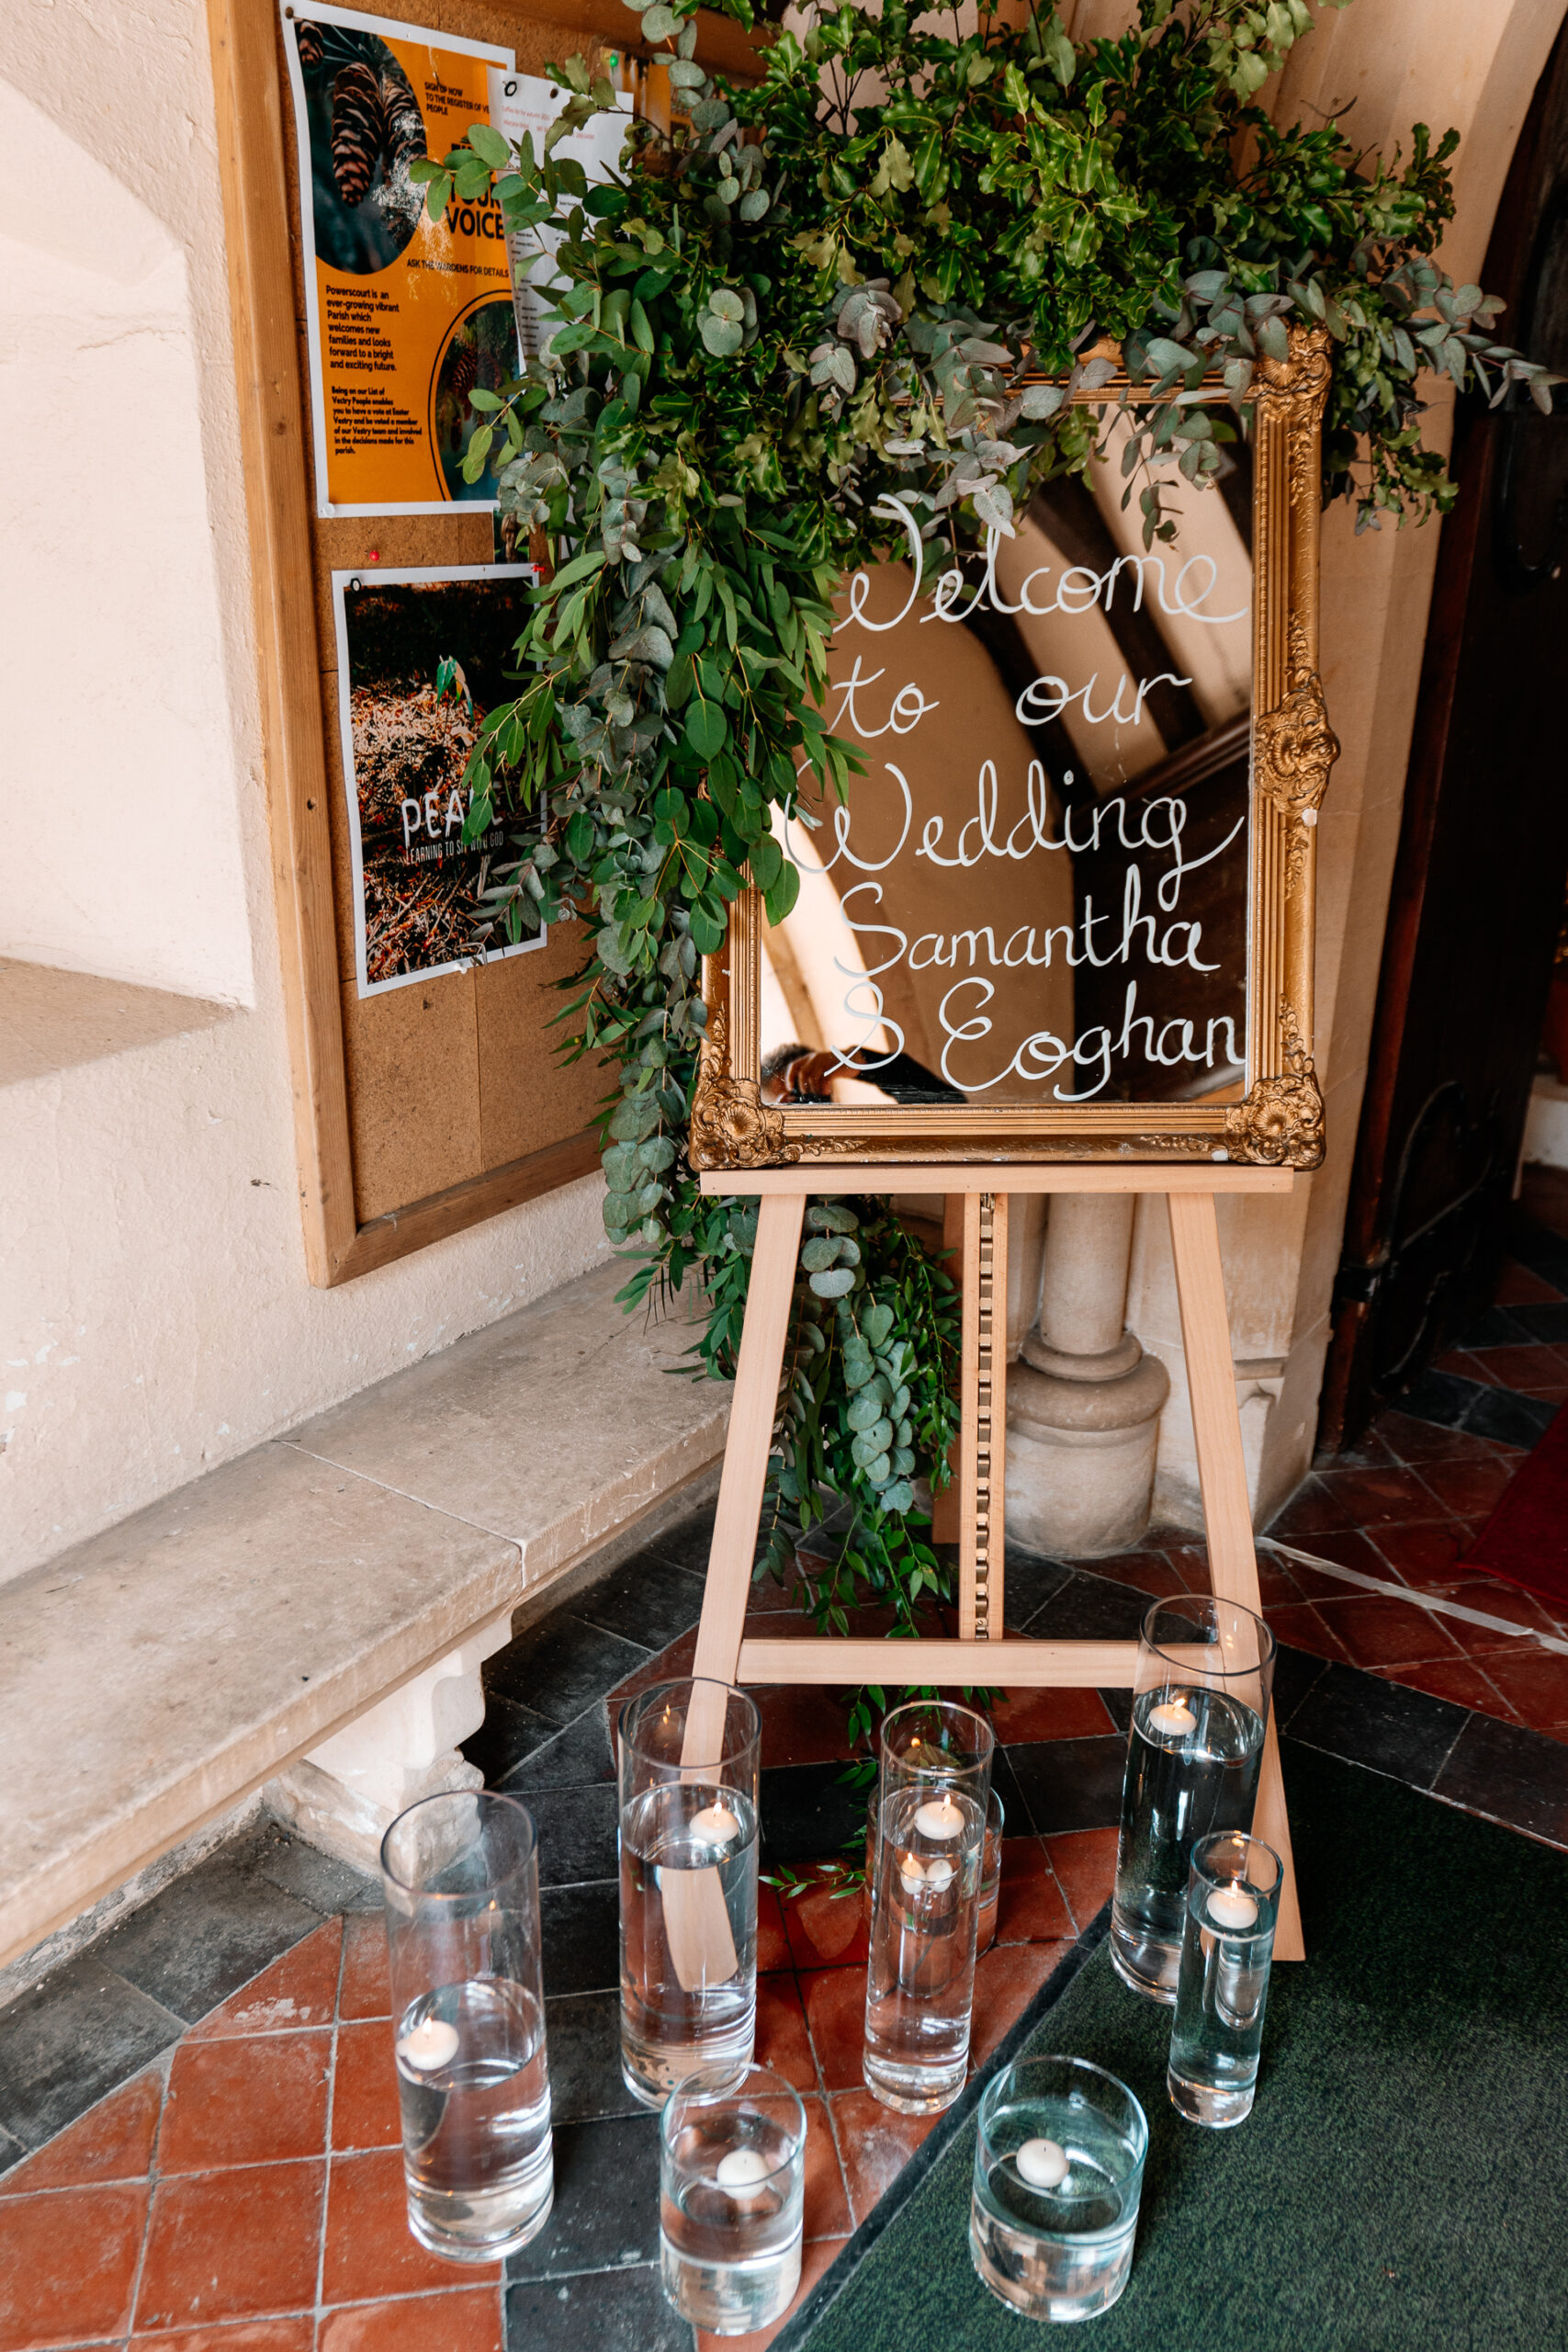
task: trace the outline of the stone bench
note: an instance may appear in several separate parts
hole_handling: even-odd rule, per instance
[[[592,1559],[628,1550],[689,1507],[722,1455],[728,1388],[674,1375],[694,1334],[683,1320],[649,1324],[614,1304],[624,1269],[611,1262],[215,1472],[0,1589],[0,1969],[52,1938],[51,1960],[86,1937],[86,1915],[168,1853],[264,1790],[268,1806],[328,1850],[369,1868],[383,1822],[419,1793],[479,1781],[454,1750],[483,1720],[479,1663],[511,1638],[517,1606]]]

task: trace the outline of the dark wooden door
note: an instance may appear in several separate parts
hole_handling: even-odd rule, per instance
[[[1443,527],[1324,1393],[1321,1442],[1333,1451],[1353,1442],[1373,1414],[1407,1386],[1455,1331],[1490,1303],[1498,1274],[1568,868],[1568,404],[1544,418],[1516,390],[1502,412],[1461,402],[1453,460],[1461,498]],[[1497,327],[1504,339],[1568,372],[1568,34],[1562,36],[1534,98],[1500,208],[1483,282],[1509,303]]]

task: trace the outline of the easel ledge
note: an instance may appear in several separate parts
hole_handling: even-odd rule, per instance
[[[923,1161],[879,1165],[848,1161],[810,1163],[809,1168],[773,1168],[703,1173],[699,1185],[704,1193],[736,1197],[840,1193],[848,1195],[924,1193],[1035,1194],[1156,1193],[1164,1194],[1290,1193],[1296,1180],[1292,1169],[1228,1164],[1090,1163],[1042,1165],[1024,1163],[950,1164]]]

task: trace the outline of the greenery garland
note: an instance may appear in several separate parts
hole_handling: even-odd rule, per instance
[[[468,769],[471,835],[508,814],[515,855],[489,896],[481,942],[576,915],[592,926],[590,956],[566,1011],[570,1053],[610,1057],[621,1079],[605,1117],[606,1228],[637,1255],[627,1304],[699,1285],[707,1317],[695,1353],[714,1375],[734,1366],[756,1211],[699,1194],[683,1149],[705,1012],[699,958],[718,949],[748,867],[776,922],[798,888],[772,828],[805,769],[842,796],[860,761],[823,726],[833,595],[845,573],[885,551],[895,495],[951,559],[1006,533],[1038,483],[1093,463],[1104,413],[1066,399],[1114,372],[1090,347],[1109,336],[1146,393],[1165,396],[1127,445],[1146,539],[1171,535],[1170,492],[1219,471],[1259,361],[1285,358],[1290,322],[1319,323],[1333,340],[1324,496],[1355,498],[1359,529],[1447,511],[1456,490],[1419,436],[1423,368],[1500,399],[1520,384],[1545,408],[1553,379],[1492,338],[1498,302],[1450,281],[1431,258],[1452,210],[1449,136],[1413,131],[1408,158],[1358,154],[1335,123],[1279,129],[1251,101],[1312,19],[1305,0],[1145,0],[1125,36],[1075,47],[1049,6],[1007,26],[983,2],[976,30],[945,38],[902,0],[819,9],[804,41],[784,32],[760,57],[760,84],[735,89],[695,63],[694,0],[655,0],[638,10],[689,118],[670,134],[635,123],[622,177],[592,188],[556,141],[615,99],[577,58],[554,72],[575,93],[538,158],[480,124],[444,159],[416,164],[431,214],[495,193],[510,232],[547,231],[555,243],[554,326],[544,354],[502,394],[476,390],[468,479],[495,471],[501,501],[555,564],[517,650],[527,683],[483,719]],[[839,1555],[804,1596],[824,1632],[870,1590],[909,1633],[923,1597],[947,1597],[946,1572],[930,1545],[925,1482],[942,1483],[955,1424],[953,1285],[882,1203],[809,1211],[770,1497],[769,1558],[781,1572],[829,1493],[853,1505]],[[1193,397],[1220,373],[1235,416]]]

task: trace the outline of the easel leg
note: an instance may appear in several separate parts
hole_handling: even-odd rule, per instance
[[[1001,1638],[1004,1609],[1007,1265],[1008,1195],[965,1195],[963,1254],[962,1368],[961,1372],[959,1631],[963,1640]]]
[[[1211,1193],[1172,1194],[1168,1199],[1200,1484],[1207,1532],[1212,1587],[1216,1595],[1262,1615],[1213,1198]],[[1275,1945],[1278,1959],[1303,1960],[1304,1951],[1275,1725],[1269,1716],[1255,1821],[1256,1832],[1282,1856],[1286,1871]]]
[[[759,1205],[759,1222],[694,1669],[694,1676],[733,1684],[738,1667],[777,1401],[806,1201],[803,1193],[763,1195]]]

